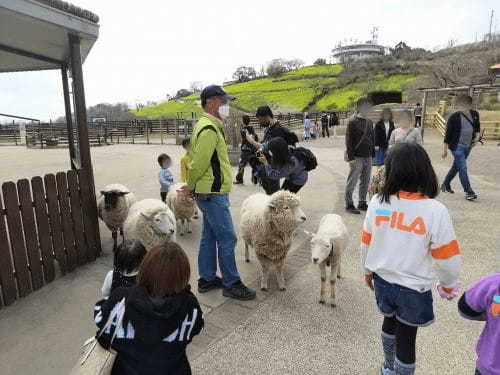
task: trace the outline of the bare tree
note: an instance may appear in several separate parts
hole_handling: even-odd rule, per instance
[[[256,78],[257,74],[254,68],[245,66],[241,66],[237,68],[237,69],[233,74],[233,79],[234,79],[240,82],[243,82]]]
[[[200,81],[194,81],[190,83],[190,88],[193,93],[200,93],[202,91],[203,87],[203,83]]]

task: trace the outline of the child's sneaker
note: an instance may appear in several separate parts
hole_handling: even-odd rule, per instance
[[[383,365],[382,363],[380,373],[382,375],[396,375],[396,373],[395,371],[384,367],[384,363]]]

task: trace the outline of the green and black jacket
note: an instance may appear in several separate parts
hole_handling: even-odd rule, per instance
[[[232,187],[232,171],[229,159],[227,145],[225,141],[222,122],[210,114],[204,113],[194,127],[190,142],[191,146],[188,179],[187,183],[190,190],[201,194],[225,194],[230,192]]]

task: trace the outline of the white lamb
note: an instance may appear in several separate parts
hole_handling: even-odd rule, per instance
[[[191,224],[191,220],[197,213],[196,204],[193,198],[186,195],[178,192],[185,184],[176,184],[171,186],[167,195],[166,202],[168,206],[174,214],[176,219],[179,224],[179,233],[182,237],[185,232],[192,233],[190,226]]]
[[[262,268],[261,290],[266,291],[268,287],[269,272],[271,267],[276,269],[278,284],[281,291],[285,291],[285,283],[283,271],[286,256],[291,246],[293,233],[301,223],[305,221],[306,217],[300,206],[300,202],[298,196],[287,191],[279,191],[269,196],[261,193],[253,194],[243,202],[241,210],[241,234],[245,243],[245,256],[247,263],[249,259],[249,246],[253,247]]]
[[[154,199],[144,199],[134,204],[130,209],[129,215],[124,224],[124,229],[127,234],[127,239],[140,241],[147,250],[168,240],[175,241],[176,223],[175,217],[169,207],[160,200]]]
[[[116,251],[117,247],[117,235],[119,230],[122,237],[122,243],[124,240],[124,236],[123,225],[128,215],[130,207],[136,202],[135,196],[126,186],[119,184],[111,184],[106,186],[100,191],[101,195],[98,200],[98,215],[112,233],[113,243],[113,251]]]
[[[336,307],[336,296],[335,291],[336,279],[340,278],[341,258],[342,254],[347,247],[348,237],[348,232],[341,217],[335,214],[328,214],[323,216],[320,222],[319,227],[316,233],[305,232],[311,236],[311,258],[313,263],[319,265],[321,277],[320,299],[319,303],[324,304],[326,300],[326,266],[331,266],[330,276],[331,298],[330,302],[332,307]]]

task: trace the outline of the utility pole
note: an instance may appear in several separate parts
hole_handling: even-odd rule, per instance
[[[490,21],[489,32],[489,41],[492,42],[493,38],[492,32],[493,20],[494,14],[494,10],[492,10],[491,13]]]

